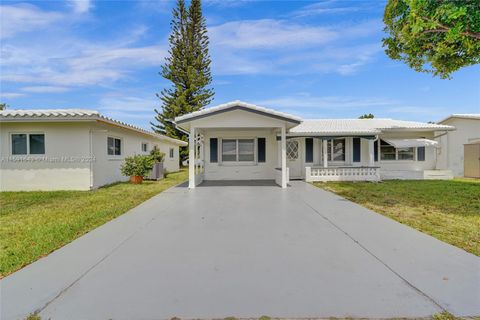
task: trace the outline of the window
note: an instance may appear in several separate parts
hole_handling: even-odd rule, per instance
[[[248,161],[253,162],[254,160],[254,140],[252,139],[239,139],[238,142],[238,161]]]
[[[216,138],[210,138],[210,162],[213,163],[217,163],[218,161],[218,139]]]
[[[306,138],[305,141],[305,162],[308,163],[313,163],[313,138]]]
[[[352,139],[353,147],[352,145],[353,157],[353,162],[361,162],[361,142],[360,138],[354,138]]]
[[[222,162],[233,162],[237,161],[242,162],[254,162],[254,150],[255,148],[254,139],[222,139]]]
[[[328,140],[327,149],[328,157],[328,161],[345,161],[345,139],[334,139],[332,140]]]
[[[12,155],[25,155],[29,154],[36,155],[41,155],[45,154],[45,134],[11,134]]]
[[[411,147],[403,148],[396,148],[393,146],[382,140],[380,142],[380,159],[383,160],[389,161],[390,160],[414,160],[415,158],[415,148]]]
[[[169,151],[169,158],[173,159],[174,157],[174,148],[170,148]]]
[[[425,161],[425,147],[417,147],[417,160],[420,161]]]
[[[148,152],[148,143],[142,143],[141,146],[142,152]]]
[[[396,160],[396,152],[395,147],[392,146],[386,142],[382,140],[380,142],[380,159],[383,160]]]
[[[286,152],[287,160],[292,161],[294,161],[298,159],[299,142],[296,140],[287,140],[286,143]]]
[[[107,142],[107,151],[108,155],[121,155],[121,139],[118,138],[108,137]]]

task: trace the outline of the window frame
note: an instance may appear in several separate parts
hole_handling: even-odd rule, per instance
[[[392,161],[401,162],[411,162],[418,161],[418,152],[417,147],[399,148],[397,148],[389,144],[385,141],[381,139],[379,139],[378,148],[379,159],[377,159],[381,162],[394,162]],[[384,143],[383,147],[386,147],[393,148],[395,152],[395,159],[383,159],[382,157],[382,140],[385,144]],[[399,149],[412,149],[412,159],[399,159]]]
[[[169,149],[169,159],[174,159],[175,157],[175,148],[171,147]]]
[[[333,138],[335,139],[331,139],[327,140],[327,161],[333,163],[344,163],[346,162],[347,154],[347,149],[346,145],[347,143],[347,139],[345,138]],[[344,141],[343,146],[343,160],[333,160],[334,143],[332,142],[336,140],[342,140]]]
[[[218,160],[218,164],[223,165],[258,165],[258,158],[257,154],[258,150],[257,141],[257,137],[223,137],[221,138],[217,138],[218,140],[217,150],[219,155]],[[253,144],[253,160],[239,160],[239,140],[252,140]],[[231,160],[224,161],[223,156],[223,144],[225,140],[235,140],[235,160],[229,161]]]
[[[124,147],[123,138],[116,136],[109,136],[111,135],[107,136],[107,156],[113,158],[117,158],[123,156],[123,149]],[[114,139],[114,152],[113,154],[109,154],[109,151],[108,140],[110,138]],[[119,154],[115,154],[115,140],[119,140],[120,142],[120,152]]]
[[[9,135],[10,139],[9,140],[9,151],[10,155],[15,157],[30,156],[42,157],[46,155],[47,153],[46,140],[46,136],[45,132],[36,131],[22,132],[18,132],[14,131],[16,132],[10,132]],[[26,137],[26,153],[24,154],[13,154],[13,135],[25,135]],[[30,135],[43,135],[43,139],[44,139],[43,143],[44,151],[42,154],[38,153],[32,154],[30,148]]]
[[[149,143],[147,142],[141,142],[141,151],[145,153],[148,153],[149,151],[148,152],[149,148]],[[144,151],[144,147],[145,145],[145,149]]]

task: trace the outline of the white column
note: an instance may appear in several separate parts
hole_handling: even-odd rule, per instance
[[[190,129],[189,138],[189,188],[191,189],[195,188],[195,128],[191,127]]]
[[[374,165],[374,140],[370,139],[368,140],[368,144],[369,162],[369,166],[373,167]]]
[[[322,148],[323,152],[323,167],[326,168],[328,167],[328,153],[327,149],[328,147],[328,143],[326,139],[323,140],[323,144]]]
[[[286,150],[286,129],[284,124],[281,129],[281,161],[282,179],[281,183],[282,183],[281,187],[286,189],[287,185],[287,179]]]

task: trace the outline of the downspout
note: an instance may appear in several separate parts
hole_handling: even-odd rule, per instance
[[[89,189],[92,190],[93,188],[93,133],[91,129],[89,131],[89,161],[90,179],[90,184]]]

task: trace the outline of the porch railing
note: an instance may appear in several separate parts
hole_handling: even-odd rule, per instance
[[[311,167],[306,167],[306,181],[312,182],[315,181],[380,181],[380,168],[378,167]]]

